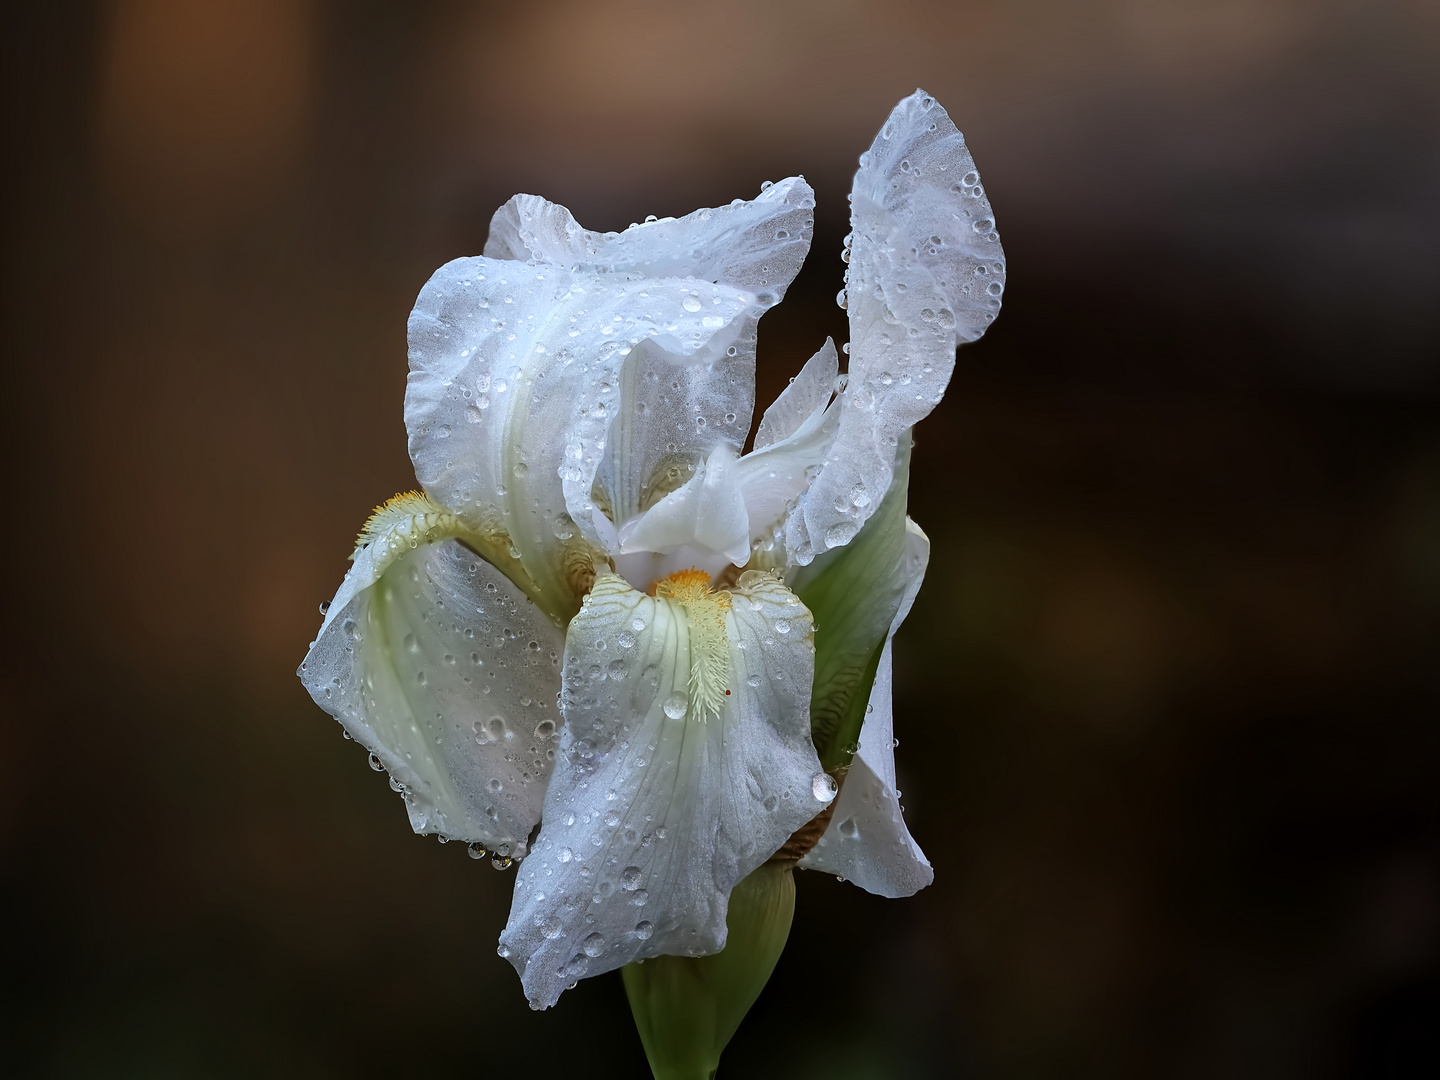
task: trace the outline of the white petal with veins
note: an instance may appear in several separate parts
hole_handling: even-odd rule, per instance
[[[918,91],[898,104],[861,162],[852,190],[852,242],[846,290],[850,329],[850,369],[834,445],[824,467],[786,523],[786,550],[801,565],[823,551],[849,542],[888,490],[898,436],[929,413],[942,398],[954,367],[956,342],[978,339],[999,310],[1006,266],[988,201],[963,138],[946,113],[930,96]]]
[[[700,463],[722,444],[739,454],[750,426],[754,404],[755,330],[760,315],[781,300],[807,253],[813,232],[814,193],[801,177],[791,177],[767,188],[755,199],[697,211],[682,218],[646,222],[619,233],[598,233],[581,228],[567,209],[534,196],[517,195],[495,214],[485,252],[491,258],[527,261],[564,270],[642,280],[692,280],[746,293],[753,306],[735,322],[701,289],[682,301],[706,326],[724,321],[727,329],[709,349],[684,356],[641,341],[625,360],[616,391],[620,403],[599,464],[599,484],[605,491],[614,524],[623,525],[648,506],[647,488],[673,462]],[[607,524],[593,518],[588,500],[594,470],[565,488],[572,513],[586,535],[599,540]]]
[[[808,360],[799,373],[776,398],[763,415],[754,440],[754,450],[759,451],[794,434],[818,409],[823,410],[835,392],[835,382],[838,372],[838,356],[832,339],[827,338],[825,344]]]
[[[546,797],[542,829],[532,854],[522,866],[501,948],[517,967],[533,1007],[549,1007],[572,981],[659,954],[701,955],[724,947],[729,891],[826,805],[831,797],[810,739],[809,714],[813,627],[807,609],[772,575],[751,572],[729,593],[711,593],[701,585],[666,596],[646,597],[612,574],[599,578],[567,635],[563,701],[566,717],[559,762]],[[711,680],[728,664],[723,686]]]
[[[504,575],[456,540],[447,539],[410,548],[395,558],[378,559],[374,544],[360,551],[301,670],[301,678],[317,704],[340,720],[352,737],[372,751],[402,790],[414,831],[479,843],[505,854],[524,855],[529,834],[539,819],[560,715],[555,700],[563,641],[557,628]]]
[[[732,334],[755,305],[751,293],[690,279],[628,280],[622,275],[589,274],[478,257],[454,261],[437,272],[421,293],[409,323],[411,371],[407,386],[405,414],[415,472],[427,491],[473,528],[499,528],[506,532],[551,616],[561,620],[573,612],[589,566],[572,512],[579,501],[585,508],[580,516],[589,521],[590,492],[612,418],[620,408],[619,373],[628,352],[647,340],[680,358],[714,348]]]

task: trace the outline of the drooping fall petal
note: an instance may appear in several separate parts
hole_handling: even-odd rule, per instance
[[[826,806],[834,793],[809,740],[809,694],[813,669],[812,622],[805,607],[772,575],[751,571],[730,592],[712,593],[701,579],[647,597],[613,575],[600,578],[567,632],[563,700],[566,723],[535,849],[521,868],[502,948],[518,969],[532,1006],[548,1008],[571,982],[649,955],[705,955],[725,946],[727,897],[735,884],[771,856],[795,830]]]

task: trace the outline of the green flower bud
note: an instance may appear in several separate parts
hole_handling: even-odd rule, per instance
[[[623,967],[623,981],[649,1063],[656,1080],[708,1080],[716,1074],[721,1053],[767,982],[786,943],[794,913],[795,891],[791,861],[771,860],[742,880],[730,894],[727,919],[728,937],[724,950],[704,957],[660,956]]]

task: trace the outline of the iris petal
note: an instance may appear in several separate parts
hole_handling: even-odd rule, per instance
[[[888,489],[898,436],[929,413],[941,399],[953,371],[956,343],[979,338],[999,310],[1006,266],[989,205],[965,141],[941,106],[920,90],[898,104],[861,162],[852,190],[852,242],[846,291],[850,328],[850,369],[835,441],[824,467],[786,523],[786,545],[792,559],[801,564],[853,538]]]
[[[813,191],[794,177],[767,189],[757,199],[606,235],[581,229],[566,209],[533,196],[517,196],[496,213],[485,257],[457,260],[440,269],[422,291],[410,321],[411,373],[406,394],[406,420],[417,476],[430,494],[455,511],[471,529],[506,533],[545,610],[562,623],[573,613],[592,575],[591,547],[613,552],[616,529],[677,484],[662,485],[667,468],[693,469],[720,445],[739,452],[753,409],[755,325],[761,314],[780,299],[808,249],[813,225]]]
[[[620,410],[618,375],[628,353],[641,341],[650,341],[681,356],[714,347],[754,305],[751,294],[707,282],[670,279],[631,281],[620,275],[587,274],[479,257],[453,261],[437,272],[421,293],[410,321],[411,368],[404,411],[417,476],[428,492],[475,529],[499,528],[508,534],[549,615],[561,622],[574,611],[589,580],[591,559],[570,510],[579,491],[586,506],[611,420]]]
[[[348,733],[369,750],[402,790],[414,831],[482,844],[503,854],[525,855],[527,839],[539,819],[559,717],[555,697],[559,684],[560,631],[508,578],[455,539],[419,544],[379,564],[369,548],[362,549],[299,673],[315,702],[342,722]]]
[[[835,383],[838,372],[838,356],[832,339],[827,339],[826,344],[812,356],[765,412],[757,430],[753,448],[758,451],[789,438],[818,410],[823,410],[835,392]]]
[[[532,1005],[547,1008],[573,980],[656,954],[709,954],[725,946],[728,895],[736,883],[770,857],[796,829],[825,807],[831,795],[809,737],[809,700],[813,670],[812,621],[806,608],[772,575],[751,571],[728,593],[710,593],[700,586],[686,599],[645,596],[612,574],[599,578],[567,635],[563,700],[566,720],[559,761],[546,796],[542,829],[532,854],[522,866],[501,948],[517,967]],[[696,671],[711,665],[717,647],[727,650],[728,675],[722,687],[696,690]],[[713,689],[718,709],[706,716],[703,697]]]

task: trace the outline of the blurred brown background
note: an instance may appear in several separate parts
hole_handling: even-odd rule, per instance
[[[1440,716],[1440,9],[1430,0],[1112,0],[343,4],[278,0],[123,0],[117,3],[8,5],[4,19],[4,460],[11,473],[0,720],[5,1072],[39,1077],[628,1077],[644,1067],[617,977],[587,980],[551,1013],[533,1014],[494,945],[508,906],[509,876],[409,833],[400,802],[293,677],[369,507],[413,483],[402,425],[406,318],[417,289],[442,261],[481,250],[491,211],[516,190],[546,194],[601,230],[753,195],[762,181],[803,171],[820,196],[814,252],[788,300],[761,325],[762,405],[844,317],[834,306],[850,172],[892,104],[919,84],[938,96],[970,139],[1011,261],[1005,312],[983,342],[963,349],[946,402],[919,428],[911,511],[935,542],[929,579],[897,649],[901,786],[914,832],[936,865],[936,884],[911,901],[884,902],[814,873],[801,877],[797,926],[777,974],[725,1058],[730,1077],[1389,1077],[1440,1074]]]

